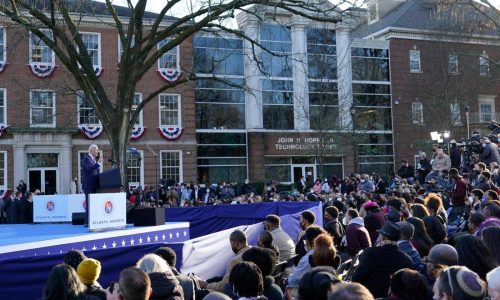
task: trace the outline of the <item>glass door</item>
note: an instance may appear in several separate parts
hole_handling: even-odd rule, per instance
[[[57,168],[29,168],[28,171],[28,187],[29,191],[33,191],[39,189],[42,194],[48,195],[52,195],[57,193],[58,189],[57,182],[58,172]]]
[[[293,179],[295,183],[299,181],[302,176],[304,176],[308,186],[312,186],[314,183],[314,177],[316,172],[315,169],[315,165],[311,165],[307,164],[309,165],[292,165],[293,173]]]

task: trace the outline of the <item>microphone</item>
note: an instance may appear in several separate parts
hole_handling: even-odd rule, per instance
[[[109,162],[113,164],[118,165],[118,162],[115,161],[111,159],[108,159],[108,163]]]

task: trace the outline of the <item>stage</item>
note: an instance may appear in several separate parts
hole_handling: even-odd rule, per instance
[[[0,240],[0,260],[14,258],[30,257],[43,255],[60,254],[64,253],[72,249],[79,249],[83,251],[99,250],[143,245],[165,243],[181,243],[190,239],[189,222],[169,222],[159,226],[135,227],[129,224],[125,229],[100,232],[88,232],[87,228],[82,225],[73,225],[65,223],[57,224],[10,224],[0,225],[0,230],[2,238]]]

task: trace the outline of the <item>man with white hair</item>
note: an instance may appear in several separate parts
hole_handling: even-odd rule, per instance
[[[445,154],[443,149],[437,149],[436,152],[436,156],[432,163],[432,170],[427,176],[425,181],[429,181],[436,178],[440,180],[439,176],[440,178],[442,171],[446,170],[446,171],[450,170],[451,166],[451,160],[449,156]]]
[[[100,158],[98,146],[95,144],[89,145],[88,153],[82,160],[81,165],[82,187],[83,191],[85,195],[85,219],[84,226],[88,226],[89,218],[89,194],[96,193],[99,186],[99,170],[102,164],[102,158]]]

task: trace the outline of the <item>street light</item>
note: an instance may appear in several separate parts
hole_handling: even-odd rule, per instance
[[[467,137],[468,141],[470,139],[470,135],[469,120],[470,109],[469,106],[466,106],[465,109],[466,122],[467,132]]]
[[[352,137],[351,135],[352,140],[353,154],[354,172],[357,172],[358,168],[357,157],[357,147],[355,139],[355,130],[354,121],[356,113],[356,108],[353,106],[352,105],[349,111],[351,116],[352,132]]]

